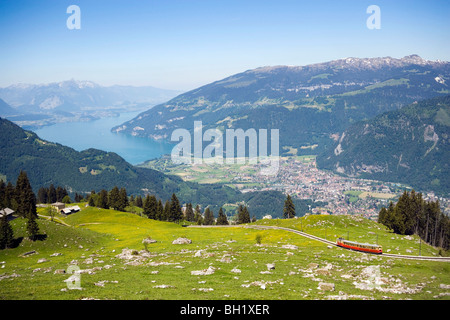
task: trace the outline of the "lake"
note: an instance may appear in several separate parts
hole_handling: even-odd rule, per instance
[[[92,148],[103,150],[109,152],[114,152],[118,154],[128,162],[134,165],[138,164],[150,159],[157,158],[164,154],[170,154],[173,146],[167,142],[162,142],[140,137],[135,137],[123,134],[111,133],[111,128],[137,116],[140,112],[121,113],[120,116],[104,118],[88,122],[74,122],[60,123],[53,125],[44,127],[34,131],[41,138],[51,142],[56,142],[74,149],[80,151]]]

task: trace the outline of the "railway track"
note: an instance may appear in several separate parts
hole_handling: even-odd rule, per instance
[[[244,227],[265,230],[270,229],[283,230],[295,233],[307,238],[318,241],[330,245],[335,246],[340,248],[336,243],[310,234],[297,230],[289,228],[273,226],[261,226],[254,225],[250,226],[246,226]],[[384,257],[403,259],[421,260],[432,261],[450,262],[450,257],[441,257],[421,256],[403,255],[384,253],[379,256]],[[357,252],[359,251],[354,251]],[[363,253],[365,252],[360,252]]]

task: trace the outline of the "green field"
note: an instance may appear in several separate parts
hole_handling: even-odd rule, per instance
[[[234,300],[368,299],[450,299],[450,264],[446,262],[404,260],[358,253],[334,247],[282,230],[258,230],[242,226],[205,228],[187,227],[177,224],[152,220],[128,213],[89,207],[68,217],[59,217],[67,226],[41,218],[38,220],[41,232],[46,234],[46,240],[32,242],[27,240],[25,231],[26,221],[20,218],[11,221],[16,238],[24,237],[17,248],[0,250],[0,299],[140,299]],[[419,244],[418,239],[394,235],[377,223],[362,218],[349,216],[310,216],[299,219],[283,220],[260,220],[254,224],[282,226],[300,230],[332,240],[340,236],[363,242],[377,242],[392,253],[418,254]],[[72,275],[62,272],[72,265],[84,271],[79,275],[80,289],[69,289],[64,281]],[[421,255],[437,255],[439,250],[421,243]],[[171,244],[178,237],[187,237],[193,241],[189,244]],[[321,282],[334,284],[333,291],[318,287]],[[145,247],[141,240],[149,237],[157,241]],[[209,269],[210,274],[202,275],[195,274]],[[37,252],[23,257],[22,254],[33,250]],[[274,264],[275,269],[268,270],[267,264]]]

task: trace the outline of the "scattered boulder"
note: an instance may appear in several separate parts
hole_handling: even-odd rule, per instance
[[[286,249],[297,250],[298,250],[298,246],[294,245],[286,244],[288,245],[282,245],[282,248]]]
[[[37,263],[42,263],[50,261],[44,258],[42,258],[38,260]]]
[[[315,272],[320,275],[330,275],[330,273],[328,269],[326,268],[319,268],[321,269],[317,269]]]
[[[157,285],[152,287],[155,288],[160,288],[164,289],[169,288],[175,288],[174,286],[170,285],[166,285],[162,284],[164,285]]]
[[[192,242],[193,241],[187,238],[186,238],[181,237],[177,239],[172,242],[172,244],[191,244]]]
[[[217,268],[215,268],[211,266],[206,269],[201,270],[197,271],[191,271],[191,275],[209,275],[214,273],[216,269]]]
[[[199,290],[197,291],[207,292],[214,291],[214,289],[212,288],[193,288],[192,291]]]
[[[318,264],[316,263],[312,263],[308,264],[308,266],[309,269],[314,269],[318,268]]]
[[[236,268],[236,267],[232,269],[231,272],[236,273],[241,273],[241,270]]]
[[[270,264],[266,264],[268,270],[274,270],[275,268],[275,264],[271,263],[273,264],[268,263]]]
[[[334,291],[335,289],[335,284],[333,283],[328,283],[320,282],[318,286],[318,289],[325,291]]]

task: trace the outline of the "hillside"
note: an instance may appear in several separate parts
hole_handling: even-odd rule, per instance
[[[180,95],[169,101],[140,114],[135,118],[112,129],[115,132],[157,139],[169,139],[174,129],[178,128],[193,129],[194,121],[202,121],[205,130],[209,128],[227,129],[231,128],[280,129],[280,146],[290,146],[298,149],[298,154],[318,154],[327,148],[333,142],[332,135],[341,132],[354,122],[370,118],[387,111],[395,110],[414,101],[437,96],[449,93],[450,63],[437,61],[426,61],[415,54],[400,59],[390,58],[349,58],[323,63],[304,66],[286,66],[264,67],[246,71],[212,83]]]
[[[184,228],[179,225],[142,218],[133,214],[95,208],[87,208],[62,220],[70,226],[58,225],[42,218],[38,219],[40,230],[48,235],[45,240],[33,242],[23,239],[16,248],[0,251],[2,270],[0,277],[0,299],[46,299],[65,300],[88,299],[139,300],[143,299],[184,300],[335,300],[407,299],[420,300],[448,300],[449,262],[441,262],[404,260],[358,253],[334,247],[282,230],[260,230],[242,227]],[[377,223],[356,217],[332,216],[310,216],[301,219],[262,221],[260,223],[299,229],[301,223],[305,231],[332,239],[349,231],[350,238],[374,241],[377,234],[379,243],[392,253],[416,252],[419,245],[415,237],[394,236]],[[70,290],[64,281],[70,277],[69,268],[80,271],[79,290]],[[26,220],[17,219],[12,221],[15,237],[26,237],[25,228]],[[435,255],[437,250],[422,243],[422,255]],[[193,243],[180,245],[171,243],[179,237],[187,237]],[[149,237],[157,241],[144,250],[143,239]],[[36,252],[22,258],[23,252]],[[267,264],[273,264],[274,268],[269,270]],[[322,287],[320,283],[327,283],[329,287]],[[257,237],[261,239],[261,244],[256,243]],[[180,311],[171,309],[167,313]]]
[[[411,185],[418,190],[432,190],[447,197],[450,193],[450,142],[449,138],[450,126],[450,95],[414,103],[399,110],[388,112],[378,116],[373,119],[356,123],[346,130],[335,143],[333,148],[317,157],[317,163],[320,168],[333,170],[339,173],[355,177],[360,177],[385,181],[402,182]]]

